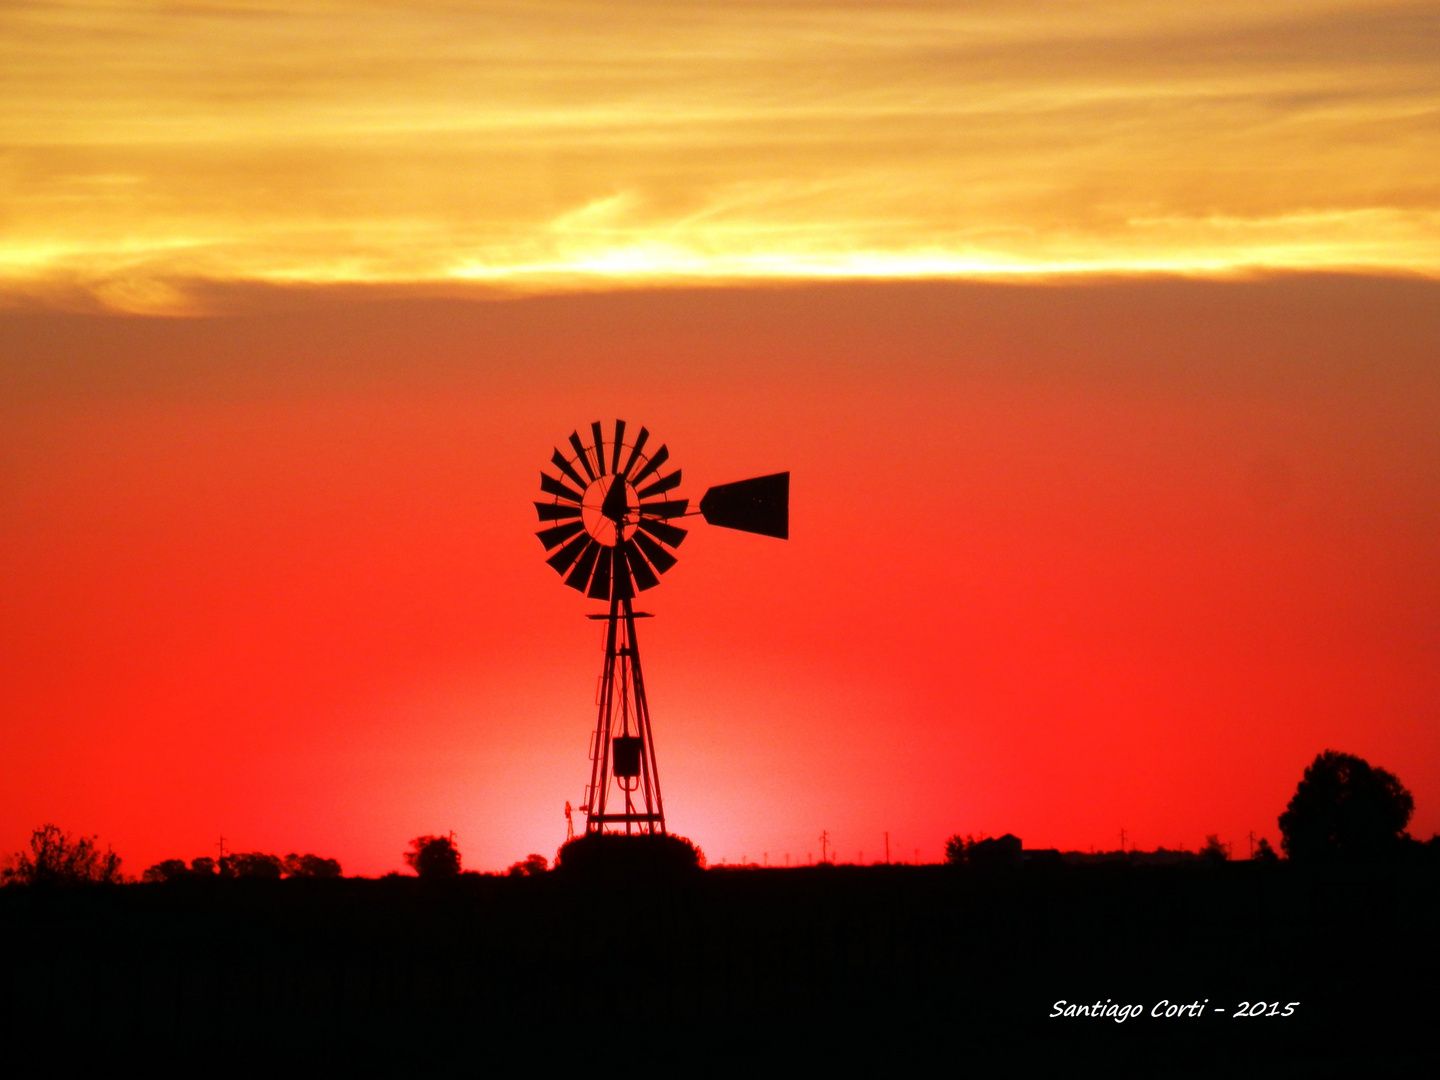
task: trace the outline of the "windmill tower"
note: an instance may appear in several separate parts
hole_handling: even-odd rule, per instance
[[[608,601],[608,612],[586,616],[607,623],[605,656],[597,701],[597,719],[589,750],[591,773],[584,804],[587,835],[622,829],[625,834],[667,832],[635,621],[653,616],[632,608],[637,593],[653,588],[676,561],[674,553],[688,533],[674,521],[698,515],[712,525],[788,539],[788,471],[709,488],[696,510],[672,494],[681,482],[681,469],[661,475],[670,458],[666,445],[648,453],[649,433],[644,427],[627,443],[625,420],[616,420],[613,439],[606,441],[600,422],[592,422],[588,446],[576,430],[569,437],[570,454],[556,448],[550,460],[559,475],[541,472],[541,490],[550,500],[534,502],[543,528],[536,534],[550,555],[546,561],[569,585],[593,599]]]

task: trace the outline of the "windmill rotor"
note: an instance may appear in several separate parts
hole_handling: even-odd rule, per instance
[[[668,520],[687,515],[690,501],[666,497],[682,482],[682,470],[661,473],[670,453],[663,444],[652,455],[646,452],[650,432],[642,426],[632,442],[626,440],[626,422],[616,420],[613,438],[606,440],[601,423],[591,423],[589,444],[575,430],[569,437],[570,454],[557,447],[550,461],[560,475],[541,471],[541,492],[549,500],[534,502],[540,522],[554,523],[536,533],[547,551],[554,552],[546,561],[572,587],[594,599],[628,598],[659,583],[659,576],[675,565],[674,549],[685,539],[686,531]]]
[[[590,423],[588,444],[578,428],[567,437],[569,451],[556,446],[549,462],[556,472],[541,471],[541,499],[533,502],[542,527],[536,534],[548,554],[546,561],[565,583],[590,598],[609,602],[609,614],[588,616],[608,621],[605,663],[597,703],[599,714],[591,746],[591,781],[586,793],[587,835],[623,824],[627,835],[636,826],[643,832],[665,833],[664,815],[634,620],[649,616],[634,611],[631,601],[640,592],[653,588],[678,561],[675,553],[689,532],[675,520],[701,515],[711,525],[788,540],[789,472],[778,473],[708,488],[696,509],[674,491],[682,484],[682,470],[665,471],[671,460],[667,445],[650,450],[650,433],[643,426],[628,440],[626,421],[616,420],[610,440],[599,421]],[[623,797],[624,812],[613,813],[606,808],[612,784]]]
[[[711,525],[788,540],[789,472],[778,473],[710,487],[694,511],[688,499],[668,495],[682,483],[682,469],[662,473],[670,457],[666,444],[647,454],[649,430],[641,426],[633,441],[626,441],[626,421],[616,420],[612,439],[606,441],[601,422],[591,422],[588,445],[577,430],[569,435],[570,454],[556,447],[550,460],[560,476],[541,471],[541,491],[549,500],[534,502],[540,521],[556,523],[536,533],[547,551],[555,552],[546,560],[570,586],[596,599],[609,599],[611,587],[630,597],[653,586],[677,562],[674,553],[688,533],[672,520],[699,514]],[[600,580],[599,567],[612,567],[609,577]],[[604,547],[615,549],[607,558],[597,549]],[[612,572],[617,563],[623,572]]]

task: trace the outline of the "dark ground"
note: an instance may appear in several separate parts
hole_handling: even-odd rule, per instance
[[[1288,864],[1231,863],[1206,867],[1072,866],[983,871],[933,867],[821,867],[790,870],[714,870],[658,880],[578,881],[559,872],[524,879],[466,875],[438,885],[405,877],[376,880],[190,881],[44,892],[16,887],[0,890],[0,1021],[8,1061],[60,1068],[95,1056],[118,1065],[133,1057],[176,1069],[343,1063],[388,1071],[453,1062],[476,1074],[505,1063],[551,1061],[590,1050],[609,1061],[653,1057],[657,1068],[787,1055],[813,1063],[866,1059],[901,1065],[938,1057],[952,1076],[974,1067],[1053,1076],[1056,1064],[1102,1063],[1135,1075],[1378,1076],[1439,1075],[1440,873],[1432,865],[1304,872]],[[1118,1024],[1108,1019],[1050,1019],[1053,1002],[1144,1004],[1146,1015]],[[1231,1017],[1240,1002],[1299,1002],[1293,1017]],[[1147,1014],[1162,999],[1183,1004],[1207,998],[1204,1017],[1163,1020]]]

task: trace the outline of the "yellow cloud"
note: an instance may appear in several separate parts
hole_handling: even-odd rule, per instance
[[[686,280],[1324,268],[1440,274],[1440,15],[1432,3],[1302,0],[1177,4],[1169,0],[937,3],[456,2],[452,3],[36,3],[0,5],[0,289],[19,296],[90,296],[114,307],[176,308],[193,282],[418,283],[573,288]]]

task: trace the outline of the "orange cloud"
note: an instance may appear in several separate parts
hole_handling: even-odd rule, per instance
[[[37,2],[0,7],[0,292],[141,310],[185,310],[203,282],[412,284],[546,289],[673,281],[1341,268],[1440,273],[1440,153],[1434,131],[1440,108],[1440,16],[1430,3],[1282,0],[1264,5],[1123,0],[1064,3],[605,3],[559,0],[513,3],[249,3]]]

